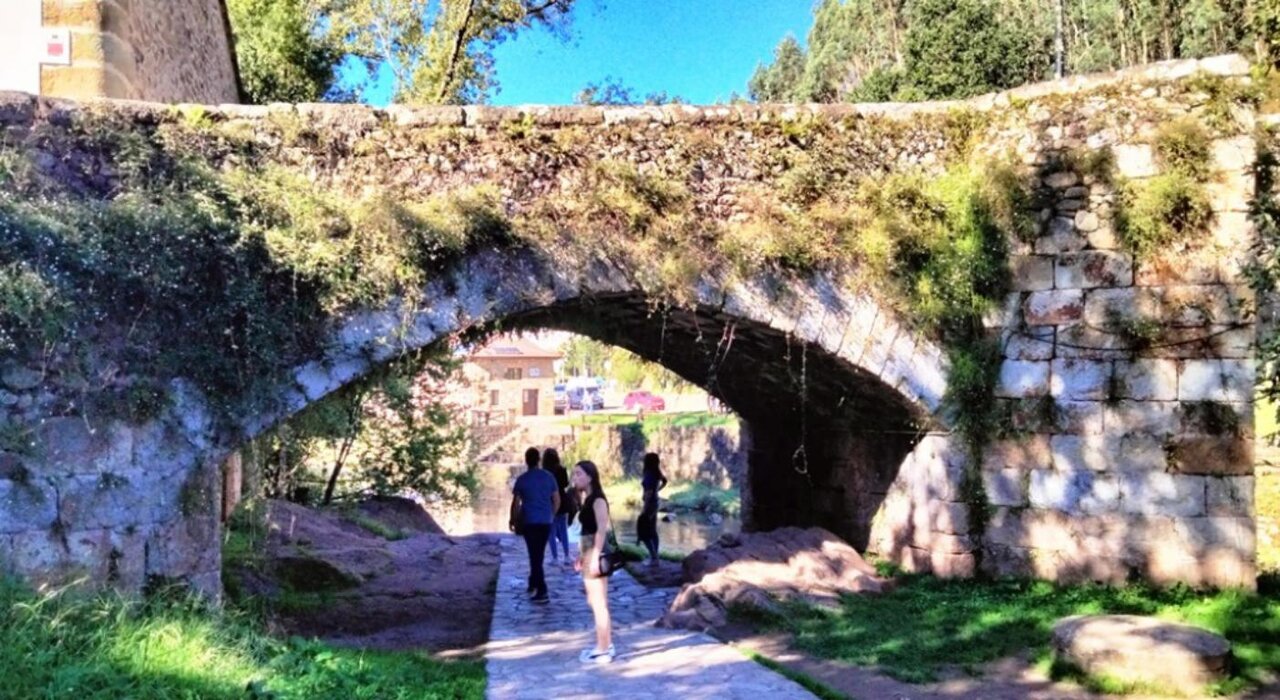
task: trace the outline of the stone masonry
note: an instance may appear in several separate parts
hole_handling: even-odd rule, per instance
[[[25,359],[0,361],[4,420],[30,437],[24,449],[0,454],[0,568],[40,581],[87,575],[96,582],[135,590],[151,577],[183,578],[208,591],[218,590],[217,473],[220,462],[246,440],[398,354],[487,325],[563,328],[622,346],[709,387],[742,417],[751,445],[743,496],[746,526],[819,525],[914,569],[966,576],[977,569],[1062,580],[1121,580],[1133,575],[1161,582],[1253,586],[1252,443],[1253,326],[1240,269],[1247,252],[1253,147],[1246,124],[1215,133],[1212,239],[1141,260],[1122,250],[1115,237],[1116,189],[1067,165],[1067,152],[1112,150],[1121,175],[1139,180],[1160,172],[1150,142],[1159,123],[1205,112],[1207,97],[1194,87],[1204,73],[1235,81],[1248,73],[1242,58],[1163,63],[1111,76],[1079,77],[955,103],[903,105],[584,107],[378,109],[331,105],[208,108],[201,113],[212,133],[234,133],[244,148],[201,151],[216,167],[255,157],[353,197],[379,191],[410,199],[484,184],[499,188],[508,214],[526,212],[581,179],[586,164],[612,159],[686,179],[697,214],[714,223],[742,216],[752,190],[773,187],[790,166],[773,157],[795,140],[859,136],[867,174],[939,167],[962,140],[993,158],[1013,153],[1024,162],[1044,200],[1038,237],[1010,242],[1013,294],[988,323],[1005,351],[997,390],[1008,416],[1001,436],[973,466],[945,411],[946,360],[939,345],[915,332],[877,292],[835,270],[782,279],[770,269],[739,277],[710,272],[690,284],[685,304],[657,311],[642,272],[608,263],[566,267],[549,250],[476,250],[425,286],[419,299],[335,318],[329,342],[282,377],[275,408],[215,416],[205,396],[181,378],[169,381],[172,405],[152,422],[95,421],[73,410],[80,391],[57,370]],[[89,193],[109,191],[112,177],[61,128],[84,110],[75,103],[0,93],[0,127],[7,142],[29,144],[34,166]],[[163,107],[123,102],[101,107],[145,133],[182,117]],[[983,519],[962,485],[968,467],[980,467],[988,505]],[[959,112],[986,116],[974,132],[944,128]],[[1155,320],[1159,337],[1136,340],[1131,327]],[[59,158],[44,157],[60,135],[67,140]]]

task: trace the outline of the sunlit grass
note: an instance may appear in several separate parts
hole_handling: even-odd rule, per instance
[[[270,697],[285,700],[309,698],[373,699],[448,698],[482,698],[486,679],[482,664],[471,662],[440,662],[418,654],[375,652],[334,648],[318,642],[274,639],[263,634],[247,616],[206,606],[196,600],[180,599],[139,604],[112,597],[76,598],[58,592],[35,594],[9,582],[0,581],[0,667],[9,671],[0,686],[0,698],[74,698],[78,700],[165,700]]]
[[[1034,657],[1047,658],[1052,624],[1067,615],[1107,613],[1151,615],[1201,626],[1223,635],[1232,642],[1236,661],[1231,679],[1210,691],[1230,692],[1262,680],[1266,674],[1280,671],[1280,599],[1237,591],[1199,592],[1184,588],[1157,590],[1146,587],[1060,586],[1045,582],[1009,581],[945,580],[924,576],[905,576],[900,587],[884,596],[846,596],[837,612],[794,603],[783,605],[784,614],[755,617],[765,625],[793,633],[797,646],[816,655],[868,666],[877,666],[893,677],[910,682],[934,681],[943,667],[973,668],[1002,657],[1028,652]]]

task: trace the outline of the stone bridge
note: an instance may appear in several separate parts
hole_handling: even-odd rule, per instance
[[[165,296],[120,313],[115,292],[77,297],[75,332],[37,343],[10,308],[10,347],[1,344],[0,570],[44,582],[78,576],[131,591],[154,579],[182,579],[203,590],[220,591],[219,465],[246,440],[404,353],[496,327],[566,329],[626,348],[709,389],[741,415],[752,441],[743,505],[748,528],[819,524],[912,570],[970,576],[976,571],[1050,578],[1254,586],[1252,427],[1255,327],[1241,267],[1247,263],[1255,150],[1251,106],[1227,96],[1248,78],[1242,58],[1222,57],[1037,85],[963,102],[903,105],[422,108],[305,105],[174,107],[125,102],[73,103],[0,93],[0,180],[14,191],[0,202],[0,239],[0,264],[40,275],[53,288],[112,252],[81,250],[74,265],[57,255],[142,187],[180,200],[216,179],[270,195],[285,181],[330,198],[314,246],[361,235],[335,213],[344,201],[377,214],[417,201],[473,237],[453,251],[428,251],[430,275],[317,310],[316,331],[270,362],[248,392],[205,381],[193,362],[240,352],[235,339],[185,328],[181,314],[152,321]],[[1034,198],[1032,235],[1006,237],[1008,279],[983,320],[1001,350],[995,391],[1000,417],[977,457],[955,431],[965,405],[945,402],[951,368],[946,343],[852,256],[820,255],[857,243],[869,221],[840,219],[838,228],[803,228],[833,196],[899,173],[935,174],[1009,160]],[[1135,254],[1117,235],[1120,190],[1164,173],[1154,134],[1176,120],[1207,124],[1212,222],[1191,241]],[[240,201],[221,190],[186,209],[208,231],[261,230],[262,220],[225,221],[210,213]],[[214,306],[235,273],[200,263],[168,296],[195,289]],[[153,409],[124,414],[101,407],[141,386],[161,387]],[[272,256],[320,255],[273,241],[268,233],[262,258],[236,258],[274,275]],[[178,243],[131,249],[136,267]],[[1099,175],[1090,154],[1113,157],[1116,180]],[[57,226],[46,221],[78,207],[94,213]],[[355,258],[391,241],[361,239]],[[138,279],[157,287],[165,271],[144,270]],[[177,366],[153,360],[172,352],[186,359]],[[818,245],[787,236],[832,235]],[[134,214],[124,232],[150,225]],[[147,324],[173,332],[140,337]],[[261,309],[288,303],[266,295]],[[252,305],[235,317],[251,326]]]

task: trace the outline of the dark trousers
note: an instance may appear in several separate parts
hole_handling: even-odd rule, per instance
[[[545,578],[543,564],[551,528],[551,524],[533,524],[525,523],[522,527],[522,535],[525,541],[529,557],[530,573],[528,587],[540,596],[548,594],[548,590]]]

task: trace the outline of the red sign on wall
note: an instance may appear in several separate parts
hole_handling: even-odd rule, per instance
[[[70,33],[68,29],[45,29],[43,37],[41,63],[64,65],[69,65],[71,61]]]

